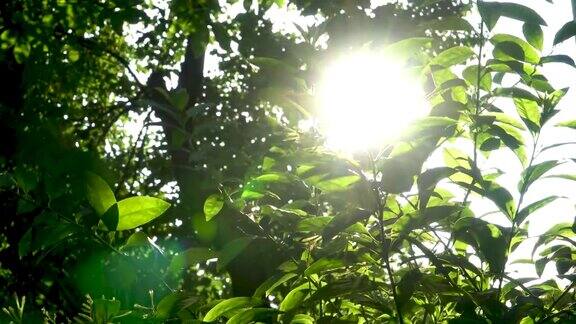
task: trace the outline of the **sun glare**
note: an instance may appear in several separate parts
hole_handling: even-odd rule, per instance
[[[359,53],[337,59],[325,71],[319,92],[320,98],[320,108],[319,125],[326,137],[327,146],[333,149],[348,152],[357,152],[368,149],[377,148],[391,141],[413,121],[426,115],[428,111],[422,88],[417,80],[410,77],[402,65],[394,61],[372,53]]]

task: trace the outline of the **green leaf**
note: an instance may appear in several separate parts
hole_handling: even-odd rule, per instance
[[[222,301],[217,304],[207,312],[203,319],[204,322],[212,322],[224,315],[228,312],[234,310],[241,308],[251,307],[260,304],[260,300],[255,298],[249,297],[234,297]]]
[[[451,16],[445,17],[441,20],[427,21],[419,26],[431,30],[440,31],[473,31],[474,29],[467,20],[460,17]]]
[[[242,192],[241,198],[243,199],[250,200],[256,200],[261,198],[265,196],[265,192],[266,192],[264,184],[260,182],[253,180],[247,183]]]
[[[483,183],[484,195],[495,203],[504,214],[511,218],[515,211],[515,204],[512,196],[509,191],[505,188],[500,186],[494,182],[485,183],[487,182]]]
[[[119,221],[119,208],[117,203],[116,203],[110,207],[101,217],[101,219],[104,224],[109,231],[115,231],[117,228]]]
[[[526,130],[526,128],[521,123],[511,116],[509,114],[497,112],[490,112],[485,114],[488,116],[492,116],[495,117],[495,122],[496,122],[512,126],[520,130]]]
[[[236,314],[229,319],[225,324],[247,324],[256,322],[260,323],[261,322],[272,322],[274,315],[278,314],[278,310],[270,308],[251,308],[242,311]]]
[[[326,226],[334,218],[331,216],[319,216],[315,217],[311,217],[301,220],[298,224],[296,230],[300,232],[314,232],[318,233],[322,231]]]
[[[553,44],[556,45],[576,35],[576,21],[570,21],[563,25],[560,29],[555,35]]]
[[[561,122],[556,124],[555,126],[560,127],[565,127],[573,129],[576,129],[576,120],[571,120],[569,121]]]
[[[259,176],[255,178],[255,180],[264,183],[287,183],[289,182],[289,178],[286,174],[280,173],[267,173]]]
[[[517,111],[523,121],[528,128],[532,133],[538,133],[541,127],[540,122],[540,110],[537,102],[530,100],[519,98],[514,98],[514,102]]]
[[[331,219],[331,220],[325,227],[322,235],[325,240],[329,240],[336,235],[347,228],[351,225],[361,220],[368,218],[372,214],[369,210],[359,209],[354,211],[347,211],[339,214]]]
[[[188,103],[189,99],[188,93],[187,93],[186,89],[182,88],[180,88],[175,91],[170,93],[170,100],[173,106],[177,108],[180,111],[184,111]]]
[[[291,322],[289,323],[292,324],[315,324],[316,322],[312,316],[305,314],[298,314],[293,317]]]
[[[145,246],[149,244],[148,237],[144,232],[135,232],[128,238],[126,242],[122,247],[121,249],[137,248],[138,247]]]
[[[413,37],[396,42],[389,45],[383,50],[383,54],[388,57],[393,57],[404,58],[414,56],[417,52],[430,47],[432,42],[432,38],[422,37]]]
[[[566,55],[548,55],[550,56],[546,56],[542,57],[540,61],[540,65],[548,63],[563,63],[572,66],[572,67],[576,67],[576,63],[575,62],[570,56]]]
[[[540,61],[540,56],[537,50],[525,41],[515,36],[506,34],[496,34],[489,40],[495,47],[493,53],[494,57],[503,61],[516,60],[527,62],[533,64],[538,64]]]
[[[305,283],[291,290],[285,297],[279,306],[279,310],[285,312],[290,311],[294,309],[300,305],[304,300],[308,294],[308,291],[310,287],[310,283]]]
[[[350,175],[348,176],[344,176],[330,179],[321,181],[314,185],[324,192],[335,192],[347,190],[350,186],[356,183],[360,180],[360,177],[356,175]]]
[[[494,124],[489,127],[488,133],[498,137],[507,147],[515,153],[522,165],[525,165],[527,162],[526,155],[523,138],[521,133],[515,128],[509,126],[505,124],[500,124],[498,125]]]
[[[515,204],[512,196],[506,188],[502,187],[495,182],[479,179],[481,186],[472,185],[468,183],[457,182],[457,184],[467,189],[469,189],[477,193],[486,198],[490,199],[500,210],[503,214],[504,213],[510,220],[514,214],[515,210]]]
[[[537,102],[540,102],[539,98],[530,92],[524,89],[513,87],[508,88],[502,87],[504,88],[496,88],[493,95],[498,96],[516,98],[520,98],[530,100]]]
[[[496,150],[500,148],[502,143],[500,139],[493,137],[489,137],[484,141],[482,142],[479,148],[482,151],[487,152]]]
[[[478,65],[473,65],[467,67],[462,73],[465,80],[471,85],[475,87],[478,86]],[[492,86],[492,81],[490,73],[485,70],[481,70],[480,81],[479,85],[481,89],[486,91],[490,91]]]
[[[438,168],[428,169],[419,176],[417,180],[418,189],[419,197],[419,205],[421,209],[425,208],[432,194],[437,183],[443,179],[448,178],[456,172],[453,168],[447,167],[440,167]]]
[[[307,276],[318,273],[322,272],[323,273],[327,271],[343,267],[346,264],[342,260],[338,259],[321,258],[317,260],[313,263],[305,270],[304,274]]]
[[[555,175],[550,175],[543,178],[554,178],[563,179],[567,180],[576,181],[576,175],[568,174],[559,174]]]
[[[547,197],[539,200],[530,204],[519,211],[514,220],[515,223],[519,225],[520,224],[531,214],[539,209],[544,207],[550,203],[561,197],[558,196],[549,196]]]
[[[525,38],[529,44],[541,51],[543,48],[543,41],[544,37],[542,29],[540,25],[528,22],[523,24],[523,33]]]
[[[555,167],[561,164],[559,161],[554,160],[550,160],[531,166],[522,172],[522,176],[521,180],[518,185],[519,192],[523,193],[527,191],[530,185],[537,180],[543,175]]]
[[[553,226],[548,230],[545,233],[541,234],[539,238],[535,244],[532,251],[532,256],[534,256],[535,252],[541,245],[546,244],[554,240],[561,235],[569,237],[574,236],[575,233],[572,230],[572,224],[568,223],[558,223]]]
[[[44,212],[35,217],[34,222],[28,229],[19,241],[18,248],[19,257],[22,257],[30,253],[34,253],[42,250],[47,251],[59,243],[73,235],[77,234],[79,229],[77,225],[62,221],[58,215],[50,212]]]
[[[86,177],[87,194],[87,198],[91,206],[95,209],[99,216],[101,216],[112,206],[116,203],[116,199],[113,192],[108,185],[104,179],[97,175],[91,172],[87,172]]]
[[[429,65],[431,66],[438,65],[444,67],[448,67],[462,63],[469,59],[471,57],[475,55],[474,51],[468,47],[464,46],[457,46],[448,49],[440,53],[430,61]]]
[[[224,205],[224,201],[223,197],[219,194],[212,194],[206,199],[204,203],[203,210],[205,215],[206,221],[209,221],[214,217],[220,212]]]
[[[479,252],[481,257],[488,263],[492,272],[497,273],[502,270],[506,262],[506,255],[508,254],[506,242],[507,238],[504,234],[505,229],[478,218],[469,217],[461,219],[454,224],[455,232],[455,238],[472,246]]]
[[[170,206],[170,204],[161,199],[145,196],[137,196],[133,197],[127,198],[118,202],[119,218],[117,230],[126,230],[135,228],[149,222],[163,214]]]
[[[291,272],[283,274],[278,274],[269,278],[257,288],[252,297],[260,298],[271,294],[275,289],[288,281],[293,278],[299,275],[296,273]]]
[[[547,25],[545,21],[537,12],[532,9],[522,5],[514,3],[500,2],[494,2],[478,1],[478,9],[484,23],[485,23],[489,30],[492,30],[498,21],[502,16],[528,23],[536,24],[545,26]]]

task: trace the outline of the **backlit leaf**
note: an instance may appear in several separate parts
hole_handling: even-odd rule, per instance
[[[127,198],[118,202],[119,219],[118,222],[117,230],[126,230],[135,228],[151,221],[163,214],[170,206],[170,204],[161,199],[145,196],[138,196]]]
[[[544,37],[542,29],[540,25],[528,22],[523,24],[523,33],[525,38],[529,44],[538,49],[541,50],[543,49],[543,41]]]
[[[220,212],[224,205],[224,200],[220,194],[213,194],[208,197],[204,203],[204,205],[203,209],[206,220],[207,221],[209,221]]]
[[[204,322],[212,322],[224,315],[228,312],[236,309],[254,306],[259,304],[260,300],[255,298],[249,297],[235,297],[228,299],[224,300],[217,304],[209,310],[206,314],[203,319]]]
[[[432,59],[429,64],[431,66],[438,65],[444,67],[449,67],[458,64],[463,63],[474,55],[475,55],[474,51],[468,47],[464,46],[457,46],[448,49],[442,52]]]
[[[87,194],[87,198],[90,204],[96,211],[100,216],[104,214],[110,207],[116,203],[116,199],[114,193],[110,188],[106,181],[99,176],[91,172],[87,172],[86,176]]]

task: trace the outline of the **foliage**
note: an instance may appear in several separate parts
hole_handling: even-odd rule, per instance
[[[545,20],[533,9],[514,3],[478,1],[475,6],[449,1],[409,1],[408,7],[396,3],[370,8],[370,1],[243,1],[241,13],[231,17],[228,4],[217,1],[128,1],[74,3],[65,1],[6,1],[0,4],[1,74],[10,82],[0,92],[0,162],[0,206],[4,214],[0,239],[0,300],[5,304],[1,321],[104,323],[216,322],[241,323],[261,322],[302,323],[372,322],[427,323],[567,323],[575,321],[576,224],[558,223],[534,239],[530,260],[515,257],[529,243],[530,218],[543,211],[551,212],[562,191],[527,201],[536,183],[551,177],[574,182],[574,174],[553,174],[556,167],[575,162],[541,159],[541,153],[572,142],[541,147],[541,135],[550,127],[576,128],[576,121],[552,121],[568,89],[556,89],[541,72],[543,65],[560,62],[575,67],[572,57],[563,54],[543,55]],[[320,130],[299,128],[299,122],[317,114],[314,92],[324,60],[362,48],[397,56],[421,81],[431,108],[429,115],[411,125],[391,143],[351,156],[326,149]],[[281,7],[315,17],[313,24],[279,32],[266,14]],[[490,162],[511,155],[520,170],[516,186],[505,185],[501,171],[489,168]],[[491,33],[503,16],[523,23],[522,35]],[[573,21],[556,32],[554,45],[576,36]],[[523,277],[509,270],[514,263],[528,263],[539,277]],[[219,59],[219,70],[209,77],[205,75],[205,56]],[[478,29],[461,17],[470,8],[482,18]],[[488,201],[492,209],[487,216],[473,202]],[[548,264],[556,267],[553,278],[543,276]]]

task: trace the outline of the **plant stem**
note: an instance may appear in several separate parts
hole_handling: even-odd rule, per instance
[[[376,184],[376,179],[377,171],[374,159],[371,153],[368,153],[372,168],[373,175],[372,188],[376,199],[377,209],[377,217],[379,226],[381,246],[381,256],[384,262],[385,268],[390,279],[390,285],[398,319],[398,324],[404,324],[404,321],[398,296],[396,290],[396,284],[393,271],[390,265],[389,250],[389,244],[386,243],[385,236],[385,232],[383,215],[384,207],[382,203],[382,198],[379,190]],[[387,196],[385,194],[384,200]]]
[[[508,257],[509,255],[511,242],[515,234],[516,228],[516,219],[523,202],[526,191],[526,190],[520,193],[519,199],[515,210],[511,220],[511,226],[509,235],[508,235],[505,248],[506,248],[506,253],[505,258],[501,272],[499,275],[499,282],[497,296],[498,300],[500,298],[503,281],[505,274],[506,263],[508,262]],[[537,147],[539,139],[539,133],[533,136],[533,144],[531,157],[527,166],[525,170],[529,168],[533,165],[535,158],[537,154]]]

